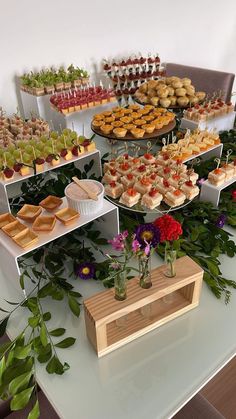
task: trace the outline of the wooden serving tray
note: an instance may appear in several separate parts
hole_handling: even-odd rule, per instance
[[[26,225],[21,223],[17,220],[6,225],[2,228],[2,232],[3,230],[9,237],[13,237],[25,230],[27,229],[27,227]]]
[[[0,229],[10,223],[17,220],[16,219],[11,213],[5,213],[0,215]]]
[[[131,279],[128,283],[127,288],[127,299],[123,301],[117,301],[114,297],[114,288],[99,293],[84,301],[85,313],[85,319],[87,335],[99,358],[100,357],[124,345],[158,327],[194,308],[199,304],[203,275],[203,270],[190,257],[186,256],[176,260],[176,275],[173,279],[165,277],[164,272],[167,266],[163,265],[152,271],[152,287],[148,289],[142,289],[138,283],[138,278]],[[150,312],[147,317],[144,312]]]
[[[116,137],[113,133],[109,134],[104,134],[101,130],[97,129],[94,128],[91,123],[91,128],[94,133],[102,137],[109,139],[120,141],[130,141],[153,140],[159,137],[168,133],[174,129],[176,125],[176,121],[174,120],[169,123],[169,124],[158,130],[154,130],[154,132],[150,134],[146,133],[144,135],[142,138],[136,138],[131,134],[126,134],[125,138],[120,138]]]
[[[65,225],[67,225],[74,221],[79,217],[79,213],[73,209],[68,207],[62,209],[56,213],[55,214],[56,218]]]

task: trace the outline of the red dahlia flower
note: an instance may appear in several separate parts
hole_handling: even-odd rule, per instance
[[[182,235],[183,232],[181,224],[177,221],[171,216],[167,214],[166,214],[161,217],[156,219],[153,224],[160,229],[160,242],[178,240],[180,235]]]

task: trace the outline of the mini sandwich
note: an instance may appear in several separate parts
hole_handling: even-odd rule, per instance
[[[163,197],[156,188],[151,188],[149,192],[145,193],[142,198],[141,203],[144,206],[150,209],[154,209],[155,207],[159,206],[163,198]]]
[[[147,165],[154,164],[156,160],[154,156],[153,155],[149,153],[145,153],[142,157],[142,162]]]
[[[111,169],[107,171],[106,171],[102,179],[102,183],[108,183],[108,184],[113,181],[117,182],[120,177],[120,174],[118,173],[116,169]]]
[[[120,197],[124,190],[124,188],[122,184],[114,181],[105,186],[105,191],[106,195],[107,195],[115,199],[119,197]]]
[[[122,176],[120,180],[123,185],[124,185],[125,189],[127,189],[133,187],[133,186],[135,182],[135,177],[132,173],[128,173],[126,176]]]
[[[181,190],[177,189],[173,191],[171,191],[166,193],[164,200],[165,203],[171,207],[179,206],[183,204],[186,198],[186,196]]]
[[[136,190],[137,191],[143,195],[151,190],[152,184],[149,179],[149,178],[144,176],[136,182],[135,181],[134,187]]]
[[[221,168],[222,170],[225,174],[225,180],[226,180],[230,179],[234,177],[234,167],[233,167],[229,164],[224,164]]]
[[[221,169],[219,168],[214,170],[208,174],[208,178],[209,182],[216,186],[218,186],[222,185],[225,181],[225,172]]]
[[[129,207],[131,207],[138,203],[139,200],[141,196],[139,192],[137,192],[134,188],[130,188],[126,190],[128,191],[123,192],[122,194],[119,202],[124,204],[125,205]]]
[[[188,180],[190,181],[186,181],[181,187],[182,192],[183,191],[187,198],[187,199],[191,200],[192,199],[199,194],[199,189],[195,184],[194,186],[191,180]]]

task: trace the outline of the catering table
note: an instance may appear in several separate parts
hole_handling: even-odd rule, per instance
[[[49,375],[41,364],[37,368],[37,381],[60,417],[64,419],[137,419],[169,419],[210,380],[236,353],[236,337],[234,324],[236,315],[236,291],[232,290],[231,302],[226,306],[223,300],[217,300],[204,283],[199,307],[109,354],[99,360],[86,336],[83,312],[78,320],[73,316],[65,304],[65,310],[61,309],[63,303],[47,299],[42,300],[43,306],[52,312],[51,328],[64,326],[67,330],[66,336],[73,336],[77,338],[75,345],[68,349],[58,349],[58,353],[62,361],[67,361],[71,368],[63,376]],[[11,320],[7,331],[10,338],[14,337],[21,329],[27,318],[28,313],[26,309],[21,308]],[[72,282],[85,298],[104,288],[101,282],[77,280]],[[4,299],[15,301],[20,297],[0,271],[0,283],[1,287],[0,306],[4,307]],[[222,272],[227,278],[235,279],[236,260],[222,256]],[[155,254],[153,263],[154,267],[163,263]]]

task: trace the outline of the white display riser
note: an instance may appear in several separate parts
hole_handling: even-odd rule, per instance
[[[213,157],[221,158],[222,153],[223,149],[223,144],[217,144],[209,149],[200,153],[196,155],[193,155],[183,161],[183,163],[189,162],[194,159],[197,158],[201,158],[201,160],[208,160],[212,158]]]
[[[183,129],[188,129],[193,130],[198,129],[202,131],[203,130],[208,129],[206,130],[211,131],[215,130],[216,132],[233,129],[234,125],[235,117],[235,112],[233,112],[228,114],[204,121],[194,121],[183,118],[182,117],[180,128]]]
[[[83,170],[84,166],[89,163],[93,158],[94,164],[92,171],[96,176],[101,176],[102,172],[100,151],[96,149],[95,151],[85,153],[77,157],[73,157],[72,159],[68,161],[61,159],[61,163],[56,166],[52,166],[49,164],[45,163],[45,169],[43,173],[38,173],[38,175],[49,173],[49,172],[69,164],[73,162],[75,166],[81,170]],[[26,180],[31,177],[35,176],[32,168],[30,175],[25,176],[15,173],[13,179],[6,181],[0,180],[0,213],[9,212],[10,210],[9,199],[15,197],[19,192],[19,185]],[[17,188],[15,187],[18,183]]]
[[[113,107],[118,106],[118,102],[110,102],[106,104],[102,105],[94,106],[94,107],[64,115],[53,108],[51,109],[53,125],[55,130],[60,131],[65,128],[69,128],[76,131],[80,135],[84,135],[89,139],[93,134],[93,130],[92,132],[91,125],[92,119],[95,114],[103,112]]]
[[[36,96],[20,90],[21,100],[22,100],[23,112],[24,113],[23,117],[26,119],[32,118],[31,117],[32,112],[39,117],[49,122],[49,124],[51,120],[52,122],[51,130],[52,129],[54,128],[54,123],[53,119],[54,113],[53,113],[51,108],[50,101],[51,94],[49,94],[41,96]]]
[[[110,202],[104,199],[103,208],[95,214],[91,215],[82,215],[72,223],[67,226],[57,220],[55,227],[52,232],[37,232],[39,238],[38,242],[25,249],[15,244],[13,240],[0,230],[0,265],[3,272],[7,279],[13,283],[15,288],[20,289],[19,280],[19,276],[21,273],[18,261],[20,257],[29,253],[34,250],[43,246],[91,222],[96,220],[96,227],[101,233],[102,237],[109,239],[111,239],[119,233],[119,217],[118,208]],[[60,209],[68,206],[66,198],[63,198],[63,203]],[[28,227],[32,227],[30,223],[25,223]],[[44,209],[42,214],[49,214]],[[29,283],[29,287],[33,286]]]
[[[201,188],[200,197],[200,201],[204,201],[212,203],[214,207],[218,207],[220,198],[221,191],[226,188],[232,184],[236,182],[236,176],[234,176],[234,177],[225,182],[221,185],[217,186],[215,186],[212,184],[207,180],[202,184]]]

